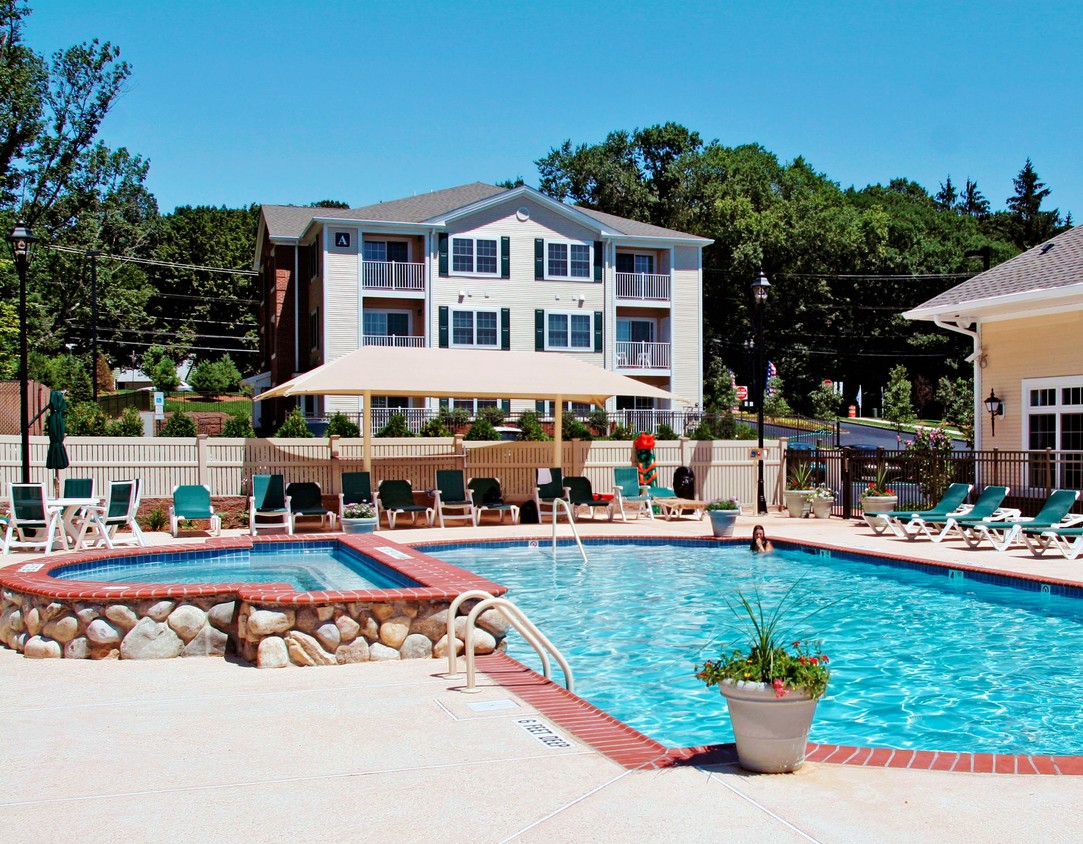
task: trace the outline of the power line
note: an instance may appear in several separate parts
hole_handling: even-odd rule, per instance
[[[258,275],[257,271],[204,266],[129,256],[123,256],[106,253],[98,253],[98,259],[110,259],[122,262],[155,266],[173,269],[180,269],[248,276],[253,277]],[[83,248],[67,247],[48,243],[45,248],[60,252],[82,255],[87,251]]]

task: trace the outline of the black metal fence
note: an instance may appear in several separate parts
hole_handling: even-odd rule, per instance
[[[810,450],[786,450],[786,478],[790,478],[792,468],[801,463],[810,464],[814,483],[826,485],[836,494],[831,514],[845,518],[860,516],[860,494],[879,476],[898,497],[897,509],[924,509],[933,506],[951,483],[960,482],[973,485],[970,501],[974,501],[987,485],[1004,485],[1010,490],[1003,506],[1017,508],[1025,515],[1035,515],[1054,489],[1083,489],[1083,452],[1047,450],[1031,451],[951,451],[890,450],[862,451],[847,448],[835,449],[814,448]],[[1076,503],[1075,512],[1083,513],[1083,505]]]

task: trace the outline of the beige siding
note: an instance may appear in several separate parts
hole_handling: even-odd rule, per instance
[[[321,264],[324,274],[324,360],[330,362],[359,347],[359,261],[360,234],[356,228],[342,227],[328,227],[325,252]],[[359,401],[355,398],[339,397],[328,397],[323,400],[324,411],[329,414],[338,410],[352,412],[359,410]],[[347,232],[350,236],[350,247],[334,246],[334,232]]]
[[[1083,376],[1083,351],[1078,342],[1083,324],[1083,311],[1073,312],[1014,320],[983,323],[981,332],[982,343],[986,356],[986,368],[980,369],[979,402],[985,400],[992,388],[1005,403],[1005,416],[996,418],[996,437],[991,436],[990,417],[983,405],[979,405],[982,447],[986,449],[998,448],[1011,450],[1027,448],[1024,426],[1025,398],[1022,393],[1023,379],[1074,376]]]
[[[702,301],[700,275],[700,249],[696,247],[676,247],[673,251],[673,266],[672,279],[673,299],[671,313],[670,335],[673,343],[672,353],[673,373],[671,391],[693,403],[702,405],[702,360],[703,350],[702,327]]]

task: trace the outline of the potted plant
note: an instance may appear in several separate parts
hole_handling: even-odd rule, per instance
[[[377,526],[377,514],[373,505],[366,502],[348,504],[343,508],[342,521],[343,531],[348,534],[369,533],[373,532]]]
[[[784,502],[789,515],[796,518],[807,516],[810,510],[810,505],[808,497],[812,491],[814,470],[812,464],[806,460],[800,460],[789,465],[787,488],[784,492]]]
[[[818,484],[809,495],[809,499],[812,515],[816,518],[825,519],[830,518],[835,495],[833,490],[825,484]]]
[[[695,675],[708,686],[717,686],[727,701],[740,765],[755,772],[774,773],[793,771],[803,765],[809,733],[817,702],[825,692],[830,676],[829,661],[818,641],[808,641],[781,629],[783,617],[791,607],[799,605],[793,584],[774,608],[766,609],[757,593],[750,599],[738,591],[736,605],[728,604],[744,627],[742,645],[722,654],[720,658],[704,662]],[[819,610],[805,614],[805,620]]]
[[[733,536],[736,519],[740,512],[740,505],[736,498],[729,498],[725,499],[719,499],[709,502],[705,507],[710,519],[714,537],[729,537]]]
[[[897,508],[898,498],[896,493],[888,484],[889,468],[883,464],[878,464],[873,479],[860,495],[862,510],[864,514],[890,512]]]

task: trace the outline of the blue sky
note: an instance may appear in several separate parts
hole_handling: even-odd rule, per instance
[[[1083,2],[638,2],[424,2],[265,0],[37,0],[27,27],[27,42],[45,52],[94,37],[118,44],[134,72],[127,91],[103,126],[102,139],[151,159],[149,183],[164,213],[179,205],[304,204],[327,197],[361,205],[469,182],[521,177],[536,186],[536,160],[564,141],[595,143],[610,131],[675,121],[727,145],[757,142],[786,161],[800,155],[845,188],[909,177],[934,192],[948,174],[959,185],[971,177],[997,210],[1012,193],[1012,180],[1028,156],[1053,193],[1045,205],[1083,218],[1083,110],[1076,70],[1083,51]]]

